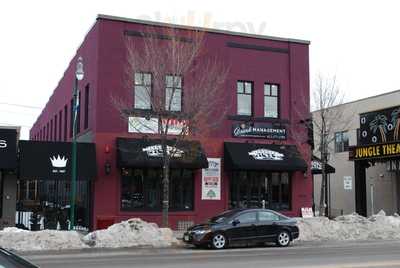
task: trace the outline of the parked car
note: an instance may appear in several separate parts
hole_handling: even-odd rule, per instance
[[[0,268],[39,268],[39,266],[37,266],[29,262],[23,258],[17,255],[16,254],[2,248],[0,248]]]
[[[184,233],[183,241],[198,247],[210,246],[215,249],[221,249],[237,243],[244,244],[242,243],[254,244],[270,242],[275,242],[278,246],[285,247],[289,245],[291,241],[299,237],[299,229],[296,225],[296,221],[277,212],[266,209],[237,209],[224,212],[212,218],[206,223],[193,226]]]

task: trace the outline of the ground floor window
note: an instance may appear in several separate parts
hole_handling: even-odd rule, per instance
[[[67,229],[70,212],[70,197],[71,189],[69,180],[17,180],[17,226],[29,228],[30,223],[30,218],[26,218],[26,215],[31,215],[32,211],[36,213],[43,219],[43,229],[57,229],[58,227],[62,229]],[[76,198],[75,202],[76,214],[76,227],[82,229],[89,229],[90,225],[90,181],[86,180],[78,180],[76,184]]]
[[[265,207],[276,210],[290,210],[291,206],[291,183],[290,174],[287,172],[272,172],[250,171],[236,171],[232,173],[230,184],[230,197],[229,204],[230,208],[241,208],[262,207],[263,201],[265,202]]]
[[[121,210],[126,211],[161,211],[162,207],[163,192],[162,189],[162,169],[143,169],[123,168],[121,171]],[[180,211],[193,210],[194,184],[194,175],[192,170],[186,169],[173,169],[170,171],[169,192],[169,206],[171,211]]]

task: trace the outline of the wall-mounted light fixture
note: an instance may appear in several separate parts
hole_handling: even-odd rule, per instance
[[[105,170],[105,174],[108,175],[111,173],[111,164],[107,159],[104,166]]]

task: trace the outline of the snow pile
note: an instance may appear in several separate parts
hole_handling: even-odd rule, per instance
[[[366,218],[355,213],[348,215],[340,216],[331,221],[325,217],[319,217],[303,219],[298,219],[298,226],[300,230],[300,235],[299,239],[305,241],[346,240],[367,240],[390,239],[400,239],[400,217],[396,214],[393,216],[386,216],[385,211],[380,211],[379,213],[368,218]]]
[[[141,246],[164,247],[170,246],[177,243],[177,240],[174,238],[172,230],[168,228],[158,228],[157,224],[145,222],[138,218],[134,218],[111,226],[105,230],[99,230],[86,235],[82,240],[88,245],[94,247],[106,247],[111,248],[130,247]]]
[[[21,251],[40,250],[52,250],[75,249],[79,249],[87,247],[81,240],[81,235],[76,232],[50,230],[36,231],[35,232],[23,230],[13,227],[11,228],[6,228],[2,231],[0,231],[0,247]]]
[[[80,232],[70,231],[44,230],[42,231],[30,231],[19,229],[14,227],[6,228],[0,232],[0,247],[20,251],[52,250],[79,249],[94,247],[113,248],[142,246],[165,247],[173,245],[178,243],[174,237],[170,228],[160,228],[154,223],[149,223],[145,222],[140,219],[131,219],[126,221],[112,225],[108,229],[95,231],[84,236]]]

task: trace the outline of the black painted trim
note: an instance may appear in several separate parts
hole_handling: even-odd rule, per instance
[[[288,54],[290,50],[282,48],[278,48],[263,46],[259,45],[247,44],[232,42],[228,42],[227,41],[226,46],[234,48],[248,49],[260,51],[267,51],[272,52],[283,53]]]

